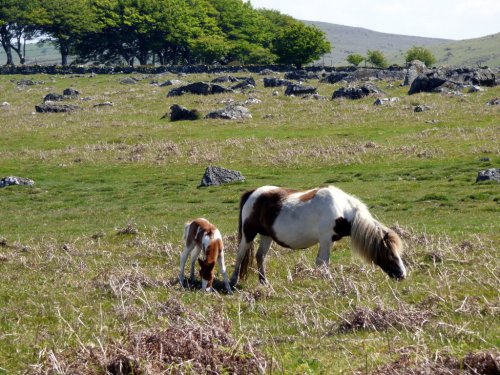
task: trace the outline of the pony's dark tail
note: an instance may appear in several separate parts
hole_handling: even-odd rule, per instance
[[[252,240],[249,248],[245,254],[241,262],[239,272],[239,277],[243,280],[245,280],[248,272],[248,268],[252,263],[254,256],[254,245]],[[238,244],[240,244],[243,237],[243,232],[242,211],[243,207],[250,196],[256,189],[250,190],[245,192],[241,197],[240,202],[239,218],[238,227]]]

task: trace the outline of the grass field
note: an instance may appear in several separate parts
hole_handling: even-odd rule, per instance
[[[402,99],[388,106],[373,106],[374,97],[357,101],[312,100],[272,94],[275,89],[265,88],[257,75],[257,88],[249,93],[166,98],[168,89],[150,85],[151,81],[178,78],[168,74],[158,77],[136,75],[138,85],[121,85],[121,76],[0,76],[0,102],[9,101],[10,107],[0,107],[0,177],[13,175],[34,179],[35,187],[13,186],[0,189],[0,374],[119,373],[115,364],[133,363],[130,368],[147,373],[211,373],[250,373],[260,371],[285,374],[408,373],[416,369],[470,371],[500,355],[500,302],[499,221],[500,183],[474,183],[478,170],[500,166],[500,107],[484,104],[500,94],[500,87],[458,97],[435,94],[408,95],[398,83],[376,82],[390,96]],[[362,199],[379,220],[397,230],[405,242],[409,277],[401,282],[390,281],[380,269],[364,263],[350,251],[348,238],[340,241],[332,252],[329,269],[314,269],[317,247],[304,251],[292,251],[273,245],[266,262],[270,286],[260,286],[254,271],[233,295],[182,289],[176,282],[184,221],[202,216],[217,224],[224,235],[229,273],[234,262],[239,198],[244,190],[268,184],[300,189],[333,184]],[[229,99],[244,101],[251,95],[263,101],[248,106],[254,118],[243,121],[204,120],[176,122],[160,119],[174,102],[206,114]],[[86,100],[67,100],[83,108],[71,114],[37,114],[33,109],[49,91],[60,93],[67,87],[78,89]],[[241,171],[247,181],[218,187],[198,188],[205,168],[212,164]],[[310,81],[328,99],[338,86]],[[20,87],[17,81],[28,77],[40,84]],[[183,76],[186,81],[211,80],[214,76]],[[208,350],[218,359],[219,367],[200,354]],[[414,105],[427,104],[431,110],[415,114]],[[105,101],[114,102],[113,107],[93,107]]]

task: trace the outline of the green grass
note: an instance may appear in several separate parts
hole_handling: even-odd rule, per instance
[[[341,373],[372,370],[407,353],[416,364],[445,353],[460,358],[469,353],[499,348],[498,220],[500,189],[499,183],[474,183],[478,170],[499,166],[499,107],[484,105],[500,93],[498,88],[462,97],[420,94],[407,97],[405,88],[377,82],[388,94],[402,99],[388,107],[373,106],[373,98],[356,101],[320,101],[274,95],[259,82],[253,94],[263,102],[249,106],[253,119],[239,122],[211,120],[172,123],[160,118],[175,103],[206,112],[224,106],[220,101],[230,98],[243,102],[249,94],[166,98],[167,89],[149,85],[150,80],[174,78],[137,76],[143,79],[136,85],[121,85],[119,76],[40,76],[0,76],[0,102],[9,101],[10,108],[0,108],[0,176],[15,175],[34,179],[35,187],[14,186],[0,189],[0,273],[0,373],[36,372],[39,361],[45,367],[52,351],[63,366],[69,364],[73,352],[128,341],[129,334],[172,324],[171,317],[160,316],[159,307],[172,299],[206,317],[217,307],[232,324],[232,333],[238,341],[252,340],[267,357],[269,371],[289,373]],[[237,229],[238,203],[241,192],[267,183],[298,189],[333,184],[362,199],[378,219],[403,231],[410,274],[407,280],[398,283],[388,280],[381,270],[365,264],[350,251],[348,239],[335,244],[329,271],[313,269],[317,248],[299,252],[273,247],[266,263],[271,287],[259,286],[254,272],[235,295],[205,295],[197,291],[182,290],[176,282],[184,221],[203,215],[217,225],[225,236],[233,235]],[[338,327],[357,307],[374,310],[376,306],[394,314],[429,313],[423,326],[397,325],[392,328],[339,332]],[[71,100],[83,109],[72,114],[34,114],[34,107],[49,92],[59,92],[72,86],[90,100]],[[217,187],[197,188],[207,165],[217,165],[242,171],[247,181]],[[225,237],[228,269],[231,273],[236,245],[234,237]],[[28,77],[44,83],[23,88],[10,81]],[[328,99],[337,87],[312,81]],[[128,226],[139,229],[137,235],[119,235],[117,231]],[[432,109],[422,113],[412,112],[415,104],[428,104]],[[215,77],[204,75],[184,77],[188,82]],[[94,108],[93,104],[111,100],[115,106]]]

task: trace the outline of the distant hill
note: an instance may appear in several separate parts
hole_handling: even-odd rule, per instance
[[[449,42],[451,43],[440,44],[429,47],[437,59],[437,65],[468,66],[478,66],[476,65],[495,67],[500,67],[500,33],[486,36],[479,38]]]
[[[334,47],[332,53],[325,55],[320,62],[326,65],[347,65],[346,56],[352,53],[366,54],[367,50],[382,50],[390,64],[404,64],[404,53],[413,46],[422,46],[428,48],[435,56],[437,60],[436,65],[469,66],[485,65],[492,67],[500,67],[500,33],[479,38],[455,41],[455,40],[411,36],[383,33],[370,30],[364,28],[339,25],[322,22],[308,21],[302,21],[308,24],[314,25],[326,33],[328,39]]]
[[[378,32],[363,28],[346,26],[322,22],[310,21],[302,21],[308,24],[314,25],[324,32],[334,48],[332,53],[325,55],[323,60],[325,65],[347,65],[346,58],[349,54],[358,53],[362,55],[366,55],[367,50],[381,50],[385,55],[390,63],[404,64],[403,54],[410,48],[415,45],[428,47],[453,42],[448,39],[431,38],[401,35]]]

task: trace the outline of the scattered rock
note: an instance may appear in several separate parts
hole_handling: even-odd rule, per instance
[[[138,82],[138,80],[132,77],[127,77],[123,79],[119,82],[122,84],[137,84]]]
[[[431,109],[431,107],[426,105],[418,105],[414,107],[414,112],[423,112]]]
[[[62,101],[64,98],[64,96],[60,94],[54,93],[50,93],[46,95],[43,100],[44,102],[51,101]]]
[[[481,87],[476,85],[474,85],[469,88],[468,93],[484,92],[485,91],[484,88]]]
[[[284,76],[285,79],[288,79],[301,81],[311,79],[318,79],[320,78],[318,73],[304,70],[296,70],[294,71],[286,72]]]
[[[237,82],[238,80],[237,78],[229,75],[227,75],[223,76],[217,77],[210,82],[215,83],[224,83],[229,82],[234,83],[232,82]]]
[[[479,171],[476,180],[476,182],[485,181],[499,181],[500,183],[500,168],[490,168],[490,169]]]
[[[324,96],[320,95],[316,93],[314,94],[307,94],[303,96],[302,95],[302,99],[308,99],[323,100],[327,100],[328,98]]]
[[[270,75],[274,74],[274,71],[270,69],[264,69],[260,71],[259,74],[260,75]]]
[[[306,86],[295,84],[291,84],[289,85],[288,85],[285,91],[285,95],[290,96],[297,96],[309,94],[316,94],[317,89],[315,87],[311,86]]]
[[[3,108],[6,108],[10,107],[10,103],[9,103],[5,101],[3,102],[2,102],[0,106]]]
[[[18,81],[17,80],[17,85],[22,86],[30,86],[40,84],[40,82],[34,81],[30,79],[22,79]]]
[[[54,113],[73,112],[73,111],[81,109],[82,108],[76,105],[66,104],[58,104],[51,102],[45,102],[44,104],[36,105],[35,108],[36,112],[43,113],[47,113],[49,112]]]
[[[245,177],[238,171],[227,169],[222,167],[214,166],[210,166],[206,168],[206,169],[201,181],[200,186],[216,186],[237,181],[244,181]]]
[[[265,78],[263,79],[264,85],[264,87],[274,87],[287,86],[291,84],[292,84],[292,82],[288,80],[281,79],[276,77],[272,77],[270,78]]]
[[[483,157],[479,159],[479,161],[484,162],[491,162],[491,158],[487,157]]]
[[[172,121],[189,120],[196,120],[200,118],[200,114],[196,109],[192,110],[190,110],[184,107],[177,104],[175,104],[170,107],[171,112],[170,113],[170,120]],[[166,113],[162,118],[168,117]]]
[[[334,92],[331,99],[344,98],[353,99],[353,100],[362,98],[370,95],[374,95],[385,94],[383,91],[373,84],[367,83],[360,87],[353,86],[351,87],[342,87]]]
[[[394,97],[390,98],[379,98],[372,104],[375,105],[386,105],[390,103],[400,102],[399,101],[401,100],[397,97]]]
[[[97,107],[110,106],[114,106],[113,102],[107,101],[106,102],[98,103],[93,105],[93,107]]]
[[[205,95],[222,93],[233,92],[233,90],[224,87],[224,86],[202,82],[196,82],[187,85],[175,88],[169,91],[166,97],[180,96],[186,93],[190,93],[200,95]]]
[[[14,176],[8,176],[1,179],[0,180],[0,188],[13,185],[19,185],[32,186],[36,183],[33,180],[26,178]]]
[[[343,80],[349,81],[353,78],[351,73],[349,72],[336,72],[329,74],[324,78],[320,81],[323,82],[334,84]]]
[[[238,105],[230,105],[225,108],[213,111],[206,115],[205,118],[214,119],[221,119],[240,120],[250,118],[252,118],[250,111],[245,107]]]
[[[235,85],[231,87],[232,90],[245,89],[252,89],[256,87],[256,83],[253,77],[249,77],[247,78]]]
[[[175,79],[171,80],[167,80],[160,84],[159,83],[159,87],[163,87],[175,85],[180,85],[184,83],[184,82],[180,80],[176,80]]]
[[[69,97],[76,97],[80,95],[80,92],[72,88],[68,88],[63,91],[63,95]]]
[[[245,100],[244,104],[246,105],[253,104],[260,104],[262,101],[259,99],[254,97],[250,97],[246,100]]]
[[[419,60],[413,60],[410,64],[406,72],[405,77],[403,84],[403,86],[411,86],[411,85],[416,78],[421,74],[425,73],[427,69],[426,64]]]
[[[500,99],[497,97],[496,97],[492,99],[485,104],[489,106],[494,105],[500,105]]]

